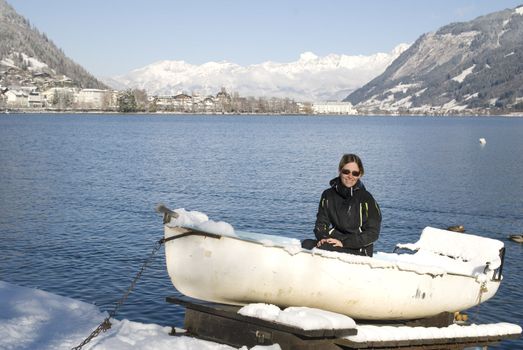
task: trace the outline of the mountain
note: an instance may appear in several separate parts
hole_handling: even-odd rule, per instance
[[[424,34],[407,50],[400,55],[382,74],[350,94],[345,100],[350,102],[361,112],[391,112],[436,113],[487,111],[495,112],[502,111],[523,110],[523,6],[489,14],[468,22],[448,24],[435,32]]]
[[[0,85],[17,87],[22,86],[34,86],[44,88],[67,85],[84,88],[107,88],[107,86],[98,80],[84,69],[66,56],[45,34],[41,34],[37,29],[32,27],[28,21],[17,13],[5,0],[0,0]]]
[[[134,70],[127,74],[110,78],[102,79],[107,85],[117,89],[133,88],[146,90],[149,95],[171,95],[183,92],[189,93],[196,92],[202,95],[214,94],[224,86],[228,91],[237,92],[243,96],[289,97],[299,101],[340,100],[349,93],[383,72],[390,63],[408,48],[408,44],[400,44],[390,53],[379,53],[368,56],[352,56],[331,54],[321,58],[310,52],[303,53],[296,62],[285,63],[267,62],[244,66],[228,62],[210,62],[200,65],[194,65],[181,61],[162,61]]]

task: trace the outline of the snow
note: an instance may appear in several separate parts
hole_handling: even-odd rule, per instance
[[[403,77],[422,72],[426,72],[430,71],[438,66],[445,64],[457,55],[462,54],[465,58],[469,53],[471,44],[477,35],[481,35],[479,31],[469,31],[457,34],[447,33],[442,34],[439,32],[425,34],[425,40],[421,41],[418,50],[403,63],[403,65],[389,78],[392,80],[402,79]]]
[[[452,78],[451,80],[456,81],[460,83],[462,83],[468,75],[472,73],[473,69],[475,68],[475,64],[470,67],[464,70],[458,75],[457,76]]]
[[[64,350],[79,345],[108,315],[99,311],[96,306],[36,289],[17,286],[0,280],[0,348],[5,350],[18,349]],[[356,325],[351,318],[323,310],[301,307],[293,307],[282,310],[271,304],[250,304],[239,310],[241,314],[308,330],[315,329],[325,329],[356,328],[359,334],[345,338],[357,342],[405,339],[424,339],[485,336],[502,336],[512,334],[519,334],[523,331],[519,325],[504,323],[465,326],[455,325],[441,328],[407,327],[396,327],[369,325]],[[169,335],[171,328],[153,324],[140,323],[127,320],[111,319],[112,326],[106,333],[101,333],[85,346],[85,350],[125,350],[129,349],[182,350],[233,350],[233,347],[189,337],[183,335],[183,330],[177,329],[181,335],[175,337]],[[270,346],[255,346],[250,350],[281,350],[280,346],[275,344]],[[244,345],[240,350],[249,350]]]
[[[96,306],[36,289],[17,286],[0,280],[0,349],[7,350],[23,350],[27,349],[52,350],[70,349],[78,345],[107,317],[107,313],[100,312]],[[82,349],[89,350],[123,350],[140,349],[163,350],[232,350],[237,348],[229,346],[184,336],[170,336],[171,327],[166,327],[154,324],[147,324],[124,320],[111,319],[112,327],[108,331],[97,336]],[[255,346],[250,350],[280,350],[278,345],[271,346]],[[249,350],[244,346],[240,350]]]
[[[357,328],[357,335],[345,337],[347,339],[356,342],[381,341],[406,340],[436,339],[453,338],[462,338],[484,336],[500,336],[517,333],[521,333],[522,330],[520,326],[508,323],[497,323],[493,324],[476,325],[476,324],[465,326],[454,324],[447,327],[411,327],[403,326],[395,327],[389,326],[359,325]]]
[[[16,68],[17,66],[15,65],[13,60],[9,58],[2,58],[4,59],[0,60],[0,64],[10,67]]]
[[[499,267],[501,263],[499,252],[504,246],[503,242],[498,240],[469,234],[461,233],[430,227],[426,227],[422,232],[419,240],[413,244],[398,244],[397,247],[413,250],[422,250],[436,254],[452,257],[461,261],[474,263],[478,265],[485,265],[485,263],[489,263],[492,269]]]
[[[420,96],[427,90],[427,88],[423,88],[423,89],[418,91],[418,92],[415,93],[415,96],[419,97]]]
[[[454,99],[445,104],[441,107],[443,110],[454,111],[462,111],[466,109],[467,109],[467,105],[458,105],[457,101]]]
[[[266,247],[280,247],[292,255],[300,253],[313,254],[327,258],[339,260],[349,264],[366,264],[373,268],[396,268],[403,271],[410,271],[421,274],[428,274],[434,276],[450,273],[474,277],[480,281],[485,278],[485,268],[489,263],[489,269],[493,270],[500,266],[499,250],[503,247],[503,243],[497,240],[468,234],[461,234],[429,227],[424,229],[420,238],[417,243],[398,244],[397,248],[413,250],[415,254],[403,254],[376,252],[373,258],[327,251],[315,248],[311,251],[305,250],[301,247],[301,243],[298,239],[243,231],[235,231],[230,224],[223,222],[215,222],[209,219],[206,214],[194,211],[189,212],[179,208],[174,211],[181,215],[176,219],[171,221],[168,226],[181,226],[233,237],[258,243]]]
[[[288,252],[293,255],[303,250],[301,247],[301,243],[298,239],[279,236],[269,235],[244,231],[235,231],[232,225],[226,222],[220,221],[217,222],[209,219],[209,217],[204,213],[196,211],[188,211],[183,208],[179,208],[174,210],[178,215],[177,219],[173,217],[167,226],[172,227],[182,227],[196,229],[202,231],[230,237],[235,237],[259,243],[267,247],[282,247]]]
[[[38,73],[39,72],[54,72],[54,70],[50,69],[47,64],[40,61],[36,58],[30,56],[23,52],[19,52],[13,51],[8,57],[4,57],[0,62],[0,66],[1,65],[14,68],[21,68],[16,65],[15,60],[13,60],[13,57],[20,55],[23,61],[27,66],[27,70]]]
[[[515,9],[515,13],[519,15],[523,15],[523,6],[521,6]]]
[[[478,94],[477,92],[473,94],[469,94],[465,95],[463,99],[465,100],[463,101],[465,101],[476,98],[479,96],[479,92]]]
[[[400,44],[389,53],[379,53],[367,56],[359,55],[345,55],[331,54],[321,57],[311,52],[302,53],[296,61],[284,63],[270,61],[244,66],[224,61],[220,62],[210,62],[200,65],[194,65],[181,61],[161,61],[132,71],[125,75],[102,79],[108,84],[121,89],[130,88],[145,89],[151,95],[174,95],[183,91],[188,92],[192,91],[201,95],[214,95],[224,87],[230,92],[237,92],[243,96],[287,97],[302,101],[342,100],[352,91],[360,87],[380,74],[403,52],[410,46],[406,44]]]
[[[347,316],[319,309],[304,307],[291,307],[281,310],[276,305],[258,303],[256,304],[250,304],[243,307],[237,313],[246,316],[254,317],[306,330],[327,329],[351,329],[357,327],[353,319]]]
[[[33,57],[31,57],[24,53],[22,53],[23,60],[27,63],[29,67],[27,68],[30,70],[40,71],[46,68],[48,68],[48,65],[44,63]]]
[[[228,223],[221,221],[216,222],[212,220],[210,220],[206,214],[196,211],[187,211],[183,208],[178,208],[173,211],[179,214],[177,218],[172,218],[168,225],[168,226],[173,227],[181,227],[192,228],[198,230],[216,234],[235,237],[235,232],[233,226]]]
[[[354,342],[369,342],[376,341],[438,339],[463,337],[461,338],[484,336],[499,336],[522,333],[522,328],[518,325],[507,323],[501,323],[478,325],[474,324],[466,326],[454,324],[447,327],[417,327],[373,325],[357,325],[350,317],[322,310],[300,307],[291,307],[282,311],[274,305],[266,304],[250,304],[239,310],[240,314],[285,324],[307,330],[318,329],[343,329],[356,328],[358,334],[344,338]]]
[[[484,272],[487,265],[491,271],[497,268],[501,265],[501,259],[499,253],[504,246],[503,242],[494,239],[467,234],[454,232],[430,227],[426,227],[423,231],[420,238],[416,243],[400,244],[396,244],[396,248],[407,249],[417,252],[413,255],[405,254],[397,254],[377,253],[375,258],[391,261],[395,261],[399,264],[403,262],[408,263],[430,266],[441,269],[449,273],[454,273],[464,275],[473,276],[479,279],[484,278]]]
[[[408,89],[413,88],[415,88],[419,86],[419,84],[404,84],[400,82],[399,84],[392,88],[385,91],[383,94],[392,93],[392,94],[400,92],[402,93],[406,93]]]
[[[305,61],[303,62],[317,60],[318,58],[318,56],[311,52],[305,52],[300,55],[299,61]]]

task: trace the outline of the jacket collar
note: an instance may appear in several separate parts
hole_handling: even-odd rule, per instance
[[[354,192],[359,190],[361,189],[365,189],[365,187],[361,181],[362,180],[358,180],[354,186],[350,187],[346,187],[341,181],[340,177],[338,176],[329,182],[331,186],[338,194],[344,198],[349,198],[353,196]]]

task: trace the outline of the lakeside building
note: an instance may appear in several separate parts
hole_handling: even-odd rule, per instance
[[[328,101],[323,102],[314,102],[312,105],[312,110],[314,114],[331,114],[356,115],[357,111],[350,102]]]
[[[107,109],[116,106],[117,102],[117,93],[110,90],[94,89],[81,89],[75,96],[75,101],[76,105],[80,108],[87,109]]]
[[[4,103],[6,108],[21,109],[34,109],[49,108],[68,109],[73,108],[99,110],[110,110],[116,108],[118,91],[95,89],[82,89],[67,87],[56,87],[50,88],[42,92],[33,87],[33,88],[8,89],[3,95],[5,100]]]
[[[19,90],[8,90],[8,91],[4,93],[6,99],[5,102],[7,107],[13,108],[28,107],[28,94],[23,91]]]
[[[216,114],[244,113],[251,114],[312,114],[312,104],[308,102],[296,102],[290,98],[262,97],[243,97],[236,93],[229,93],[224,88],[215,95],[201,95],[195,92],[190,94],[183,92],[171,95],[148,96],[144,90],[130,89],[123,91],[96,89],[84,89],[63,86],[47,88],[41,91],[36,85],[29,87],[7,87],[1,89],[0,108],[8,110],[33,111],[49,110],[54,111],[127,111],[162,113],[193,113]]]

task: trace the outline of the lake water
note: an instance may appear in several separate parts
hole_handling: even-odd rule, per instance
[[[463,224],[468,232],[503,240],[507,248],[503,282],[495,298],[468,312],[474,322],[481,323],[506,321],[523,325],[521,274],[523,246],[505,239],[510,234],[523,233],[523,118],[483,117],[356,117],[266,116],[28,115],[1,115],[0,120],[0,280],[48,291],[99,305],[102,310],[111,310],[126,289],[155,244],[163,235],[161,217],[154,212],[155,204],[162,202],[170,207],[205,212],[211,219],[229,222],[237,229],[302,238],[311,237],[319,196],[336,174],[339,159],[346,151],[362,156],[366,172],[363,182],[379,203],[383,214],[382,234],[374,249],[390,252],[396,243],[415,242],[424,226],[444,227]],[[166,273],[163,247],[117,316],[137,321],[182,326],[183,308],[165,303],[165,297],[176,293]],[[523,340],[503,342],[498,348],[523,348]],[[484,146],[478,142],[482,136],[488,141]]]

